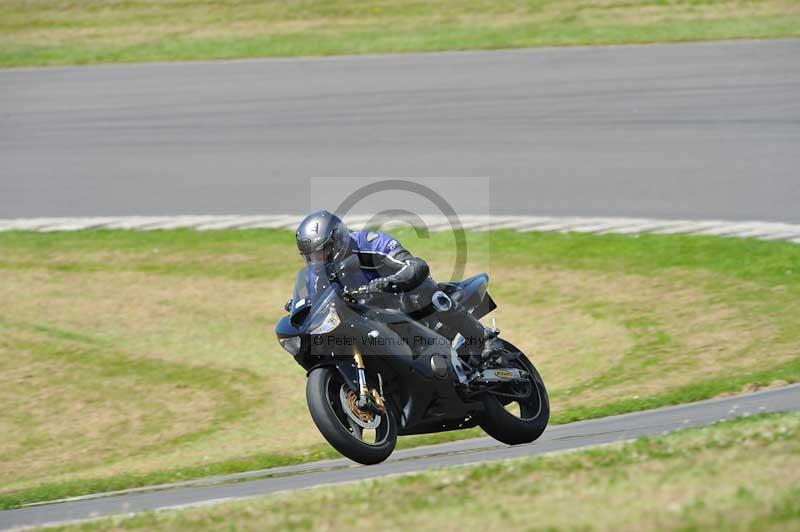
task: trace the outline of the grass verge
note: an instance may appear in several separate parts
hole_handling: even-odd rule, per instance
[[[415,529],[448,530],[482,527],[512,530],[757,530],[792,530],[800,524],[800,413],[750,417],[663,436],[641,438],[633,442],[556,455],[437,470],[407,476],[272,495],[248,500],[180,511],[151,513],[129,518],[114,518],[63,528],[67,530],[211,530],[224,526],[244,530],[336,530],[362,527],[401,530]],[[375,501],[392,501],[376,510]],[[493,496],[486,497],[488,485]]]
[[[0,401],[11,406],[0,413],[0,508],[42,500],[289,464],[334,456],[312,424],[303,401],[304,374],[275,342],[272,332],[299,262],[285,258],[293,245],[291,232],[278,230],[200,232],[179,230],[150,232],[98,231],[54,234],[0,233]],[[553,422],[559,423],[708,398],[721,394],[800,380],[800,246],[788,243],[706,237],[644,235],[639,237],[499,232],[469,234],[468,274],[486,270],[492,275],[491,292],[501,306],[495,313],[504,335],[533,357],[551,391]],[[408,230],[396,234],[414,252],[428,259],[438,278],[451,271],[452,245],[445,233],[423,240]],[[401,447],[480,435],[478,430],[402,438]]]
[[[283,56],[347,54],[601,44],[640,43],[722,39],[800,37],[800,6],[791,0],[639,0],[621,1],[560,0],[442,1],[436,2],[408,1],[305,0],[294,2],[264,2],[252,0],[193,1],[167,0],[140,0],[133,2],[94,0],[80,2],[7,0],[0,5],[0,66],[48,65]]]

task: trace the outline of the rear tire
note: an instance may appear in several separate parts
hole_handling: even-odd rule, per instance
[[[484,431],[497,440],[510,445],[515,445],[533,442],[544,432],[549,420],[549,400],[545,386],[537,370],[524,354],[520,354],[514,363],[529,373],[534,388],[529,399],[518,401],[520,416],[506,410],[506,406],[499,397],[488,393],[484,394],[483,399],[485,413],[480,425]]]
[[[392,452],[396,444],[397,436],[397,426],[389,404],[385,413],[381,415],[380,423],[375,430],[376,442],[363,442],[363,431],[349,420],[343,409],[338,393],[340,388],[347,385],[336,367],[324,366],[312,370],[308,378],[306,392],[308,407],[313,420],[325,439],[341,454],[352,460],[365,465],[374,464],[384,461]]]

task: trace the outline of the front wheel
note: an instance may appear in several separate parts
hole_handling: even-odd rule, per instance
[[[529,377],[528,382],[508,385],[494,393],[486,392],[483,397],[485,413],[480,425],[491,437],[510,445],[533,442],[545,431],[549,418],[549,400],[545,386],[537,370],[524,354],[520,354],[510,365],[528,373]]]
[[[375,414],[359,410],[357,406],[358,396],[347,384],[337,369],[328,365],[312,370],[308,378],[306,391],[308,407],[313,420],[325,439],[339,452],[350,459],[363,464],[375,464],[383,461],[393,452],[397,438],[397,429],[395,419],[388,404],[385,413]]]

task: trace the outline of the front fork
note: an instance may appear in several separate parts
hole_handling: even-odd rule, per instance
[[[383,396],[383,383],[380,373],[377,374],[379,383],[379,391],[369,389],[366,378],[365,367],[363,356],[358,350],[354,350],[354,357],[356,364],[359,389],[359,397],[357,405],[359,409],[370,411],[377,413],[385,412],[385,404]]]

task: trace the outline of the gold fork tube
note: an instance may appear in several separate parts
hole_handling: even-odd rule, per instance
[[[354,349],[354,357],[356,364],[359,381],[360,394],[362,398],[366,397],[369,392],[366,381],[365,366],[363,356],[358,349]]]
[[[364,369],[365,367],[363,357],[360,352],[356,349],[354,351],[354,357],[356,362],[357,368]]]

